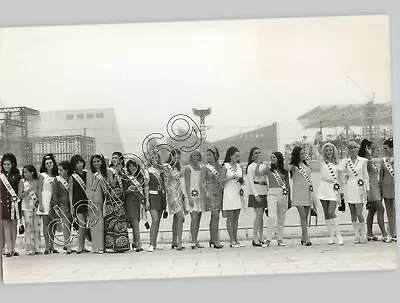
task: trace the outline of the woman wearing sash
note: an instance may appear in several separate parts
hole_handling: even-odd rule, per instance
[[[368,159],[359,157],[358,154],[359,146],[353,141],[351,141],[347,144],[349,157],[342,160],[340,169],[345,175],[345,192],[344,197],[349,205],[353,227],[355,231],[355,243],[367,243],[367,233],[365,220],[363,214],[363,208],[367,201],[370,187],[369,176],[367,168]]]
[[[191,224],[190,226],[192,242],[191,247],[192,249],[199,248],[204,248],[198,241],[198,235],[202,213],[205,209],[203,200],[200,196],[200,184],[201,168],[200,163],[202,159],[201,153],[195,149],[190,155],[189,160],[189,164],[185,170],[184,174],[185,180],[186,191],[188,198],[189,210],[191,218]]]
[[[53,191],[52,198],[50,204],[49,217],[54,220],[60,218],[62,221],[62,226],[65,244],[64,245],[67,254],[72,254],[71,243],[72,242],[71,235],[71,228],[73,220],[72,215],[73,208],[72,201],[70,201],[69,194],[70,190],[69,185],[69,179],[73,172],[71,163],[68,161],[62,161],[58,166],[58,175],[55,179],[53,185]]]
[[[118,152],[114,152],[112,155],[111,164],[107,172],[107,190],[104,192],[105,196],[105,209],[104,222],[105,232],[105,248],[107,252],[123,253],[130,250],[129,237],[128,235],[127,222],[124,205],[124,196],[122,178],[122,174],[124,163],[122,153]]]
[[[161,249],[161,247],[157,246],[157,237],[159,229],[160,220],[163,213],[166,209],[166,201],[164,184],[163,177],[163,172],[160,171],[160,157],[158,153],[153,153],[150,159],[151,165],[148,169],[149,175],[149,181],[147,185],[146,196],[146,207],[150,209],[150,214],[152,219],[150,231],[150,244],[148,248],[148,252],[152,252],[156,249]]]
[[[283,239],[286,211],[291,207],[290,190],[289,175],[284,166],[284,160],[283,155],[279,152],[273,152],[271,156],[271,166],[265,166],[260,172],[260,167],[262,167],[261,158],[260,156],[257,160],[257,164],[255,170],[255,176],[263,175],[267,175],[268,179],[268,208],[267,231],[267,240],[263,245],[263,247],[269,247],[272,240],[275,222],[277,221],[277,242],[278,246],[285,246]]]
[[[41,230],[41,222],[40,218],[37,214],[38,194],[38,176],[36,168],[32,165],[26,165],[23,169],[23,177],[19,185],[19,197],[22,201],[22,208],[25,224],[25,249],[28,255],[40,254]]]
[[[93,222],[90,226],[91,239],[92,245],[92,253],[102,254],[104,251],[104,218],[103,214],[104,208],[104,197],[107,190],[106,180],[107,176],[107,169],[104,157],[102,154],[94,154],[90,160],[90,170],[87,174],[86,187],[88,200],[93,202],[95,208],[88,208],[88,221]]]
[[[73,171],[73,173],[69,181],[69,196],[70,202],[73,207],[73,218],[77,218],[79,229],[78,227],[78,231],[79,239],[78,237],[79,244],[76,253],[79,254],[83,252],[89,252],[89,250],[85,248],[85,238],[88,233],[88,229],[86,228],[88,216],[88,199],[86,195],[86,187],[87,173],[88,172],[84,171],[86,163],[82,156],[78,155],[74,155],[71,159],[71,163]],[[91,203],[91,207],[95,207],[92,201]]]
[[[335,236],[334,229],[336,232],[336,237],[339,245],[343,245],[343,241],[337,220],[336,212],[336,207],[340,205],[341,197],[343,194],[343,188],[342,175],[339,171],[339,157],[337,148],[331,143],[326,143],[321,147],[321,133],[317,132],[314,142],[314,153],[316,156],[320,166],[321,178],[318,189],[318,198],[321,202],[324,212],[325,220],[329,235],[329,244],[331,245],[335,243]]]
[[[374,150],[374,144],[367,139],[363,139],[361,143],[360,148],[358,152],[358,156],[364,158],[368,160],[367,167],[369,177],[370,189],[369,194],[367,198],[367,202],[366,207],[368,209],[367,222],[367,241],[379,241],[378,237],[373,235],[373,221],[375,213],[377,214],[377,218],[378,224],[382,234],[382,241],[386,243],[391,243],[390,237],[388,237],[384,222],[384,209],[380,192],[379,181],[379,168],[377,167],[372,159],[372,155]]]
[[[308,163],[306,161],[307,156],[303,148],[297,145],[293,150],[291,155],[290,162],[287,168],[293,180],[292,206],[296,206],[299,214],[302,231],[301,245],[310,246],[313,245],[309,238],[308,229],[308,223],[307,221],[311,208],[315,208],[314,190],[311,179],[311,170]]]
[[[42,220],[43,228],[43,233],[45,240],[45,249],[44,254],[47,255],[51,253],[59,253],[54,247],[54,233],[55,227],[49,216],[50,204],[51,199],[53,191],[52,187],[55,178],[58,174],[58,168],[55,160],[53,154],[48,154],[43,157],[42,162],[40,169],[39,182],[38,197],[39,203],[38,207],[37,214],[41,216]]]
[[[382,160],[380,172],[380,187],[381,195],[384,200],[388,219],[390,236],[392,241],[397,242],[396,225],[396,217],[395,194],[394,166],[393,149],[393,138],[389,138],[389,139],[385,141],[383,147],[385,155]]]
[[[239,163],[240,156],[239,151],[236,147],[230,147],[226,153],[221,175],[221,181],[224,186],[223,197],[223,209],[227,214],[227,228],[230,239],[230,247],[235,248],[244,247],[244,245],[239,242],[237,236],[239,215],[242,207],[243,195],[244,194],[242,186],[244,185],[242,168]]]
[[[6,250],[5,252],[7,257],[15,256],[19,256],[19,253],[15,251],[17,232],[17,224],[22,215],[21,208],[21,202],[18,196],[18,189],[21,178],[17,165],[17,161],[15,155],[9,153],[4,155],[1,160],[1,173],[0,192],[1,214],[6,246]]]
[[[219,235],[219,222],[220,212],[222,208],[223,187],[221,181],[221,167],[218,162],[219,156],[219,151],[215,147],[207,150],[207,165],[203,166],[202,169],[200,179],[200,184],[201,194],[204,198],[205,208],[211,210],[211,217],[209,226],[210,230],[210,237],[209,246],[220,250],[224,246],[220,244]]]
[[[184,214],[186,211],[186,206],[184,202],[184,194],[182,190],[183,186],[181,184],[181,176],[180,169],[181,171],[180,160],[181,152],[177,149],[173,149],[169,154],[164,152],[160,152],[160,158],[164,175],[164,179],[166,192],[166,202],[168,206],[169,213],[173,215],[172,234],[172,242],[171,247],[172,249],[177,248],[178,252],[185,248],[182,245],[182,234],[183,230]]]
[[[132,248],[137,252],[143,251],[143,250],[140,238],[140,230],[139,225],[141,214],[141,208],[145,206],[145,180],[143,175],[139,164],[132,160],[128,160],[126,163],[127,175],[127,179],[123,179],[123,187],[125,195],[124,205],[127,218],[130,222],[133,230],[133,235]]]
[[[264,224],[263,220],[264,210],[268,207],[267,200],[268,183],[267,178],[265,174],[257,176],[255,172],[256,167],[258,162],[262,157],[260,149],[257,147],[252,147],[250,151],[248,159],[247,171],[247,175],[249,183],[250,193],[248,200],[248,206],[253,208],[255,212],[255,217],[253,225],[253,236],[252,245],[256,247],[260,247],[264,244],[263,235]],[[265,164],[261,163],[261,169],[265,169]]]

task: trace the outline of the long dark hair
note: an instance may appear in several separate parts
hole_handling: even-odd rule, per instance
[[[224,163],[226,163],[230,162],[233,155],[237,152],[239,152],[239,150],[235,147],[231,146],[233,147],[231,147],[227,150],[226,155],[224,161]],[[238,162],[239,164],[239,161]]]
[[[250,164],[254,162],[253,155],[254,151],[258,149],[259,150],[261,150],[257,147],[252,147],[250,150],[248,158],[248,163],[246,169],[246,173],[248,172],[248,168]]]
[[[290,165],[295,165],[293,166],[299,167],[300,162],[302,162],[306,165],[308,166],[308,164],[305,160],[301,161],[300,153],[303,148],[300,146],[295,146],[293,149],[291,156]],[[291,171],[291,175],[292,177],[292,173]]]
[[[283,153],[278,152],[274,152],[271,154],[274,154],[276,156],[277,160],[277,164],[271,164],[271,169],[269,169],[273,172],[277,171],[275,170],[277,169],[283,174],[286,176],[287,174],[287,172],[284,167],[284,158],[282,154]]]
[[[114,152],[113,152],[112,156],[117,155],[119,159],[122,158],[122,153],[118,151]],[[120,162],[124,168],[125,165],[124,160],[121,160]],[[112,160],[109,166],[110,168],[114,166],[114,163],[113,165]]]
[[[172,157],[176,157],[177,155],[181,155],[181,151],[180,150],[175,148],[176,149],[174,149],[170,152],[169,157],[167,163],[171,163],[172,161]],[[176,161],[175,162],[173,166],[173,168],[176,168],[179,172],[181,169],[181,167],[180,162]]]
[[[135,166],[137,169],[136,173],[134,175],[135,178],[143,177],[142,169],[140,164],[135,161],[131,159],[128,159],[126,163],[127,175],[131,175],[129,168],[131,165]]]
[[[9,172],[9,174],[20,174],[20,173],[17,167],[17,160],[14,154],[10,153],[7,153],[6,155],[5,153],[1,160],[1,171],[2,173],[6,173],[6,171],[4,169],[3,165],[5,161],[10,161],[11,163],[11,168]]]
[[[94,168],[93,164],[93,159],[96,158],[103,162],[102,163],[100,169],[101,173],[105,178],[107,175],[107,169],[104,156],[100,154],[96,154],[92,156],[90,160],[90,168],[93,174],[94,173],[96,172],[95,166]]]
[[[24,169],[28,169],[27,170],[32,173],[32,178],[34,179],[38,179],[38,174],[36,168],[32,165],[26,165],[22,168]],[[22,177],[25,179],[24,173],[22,171]]]
[[[80,155],[75,155],[71,157],[71,163],[73,171],[76,171],[76,167],[78,162],[83,162],[83,169],[85,168],[86,164],[86,163],[82,156]]]
[[[367,139],[363,139],[360,145],[359,151],[358,152],[358,156],[361,157],[365,158],[366,156],[366,148],[371,146],[372,145],[372,141],[371,141]]]
[[[67,171],[67,176],[70,177],[73,173],[74,172],[73,167],[71,163],[72,162],[67,161],[63,161],[58,164],[58,165],[62,167],[63,169]]]
[[[51,172],[53,176],[57,176],[58,174],[58,168],[57,163],[53,154],[51,152],[43,157],[42,162],[40,169],[40,173],[47,172],[47,170],[45,166],[45,162],[48,160],[52,160],[53,164],[52,172]]]

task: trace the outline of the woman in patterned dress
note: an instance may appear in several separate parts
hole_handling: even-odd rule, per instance
[[[108,187],[106,179],[107,177],[107,169],[104,156],[101,154],[94,154],[90,160],[90,170],[87,174],[86,185],[86,195],[89,201],[91,201],[95,207],[88,209],[88,221],[91,222],[90,228],[92,247],[92,252],[98,254],[103,254],[104,250],[104,218],[103,214],[104,208],[104,200]]]
[[[293,180],[292,205],[296,207],[299,214],[302,231],[301,245],[309,246],[313,245],[309,238],[308,229],[308,224],[307,220],[311,207],[315,208],[313,196],[313,188],[311,184],[311,170],[306,160],[307,158],[306,154],[303,148],[297,145],[293,150],[291,155],[290,162],[286,169],[289,171]]]
[[[360,148],[358,152],[358,156],[364,158],[368,160],[367,167],[369,178],[370,186],[370,190],[369,194],[367,198],[367,204],[366,206],[368,210],[367,221],[367,241],[379,241],[378,237],[374,236],[372,231],[373,225],[373,221],[375,213],[377,214],[377,219],[379,227],[383,236],[382,241],[386,243],[391,243],[390,239],[387,234],[384,221],[384,209],[380,192],[379,183],[378,176],[379,178],[379,170],[373,161],[372,156],[374,149],[374,144],[367,139],[363,139],[361,143]]]
[[[355,231],[355,243],[367,243],[367,233],[365,220],[363,214],[363,208],[367,201],[367,198],[369,194],[370,185],[367,167],[368,160],[358,156],[359,145],[353,141],[350,141],[347,146],[349,157],[343,159],[339,168],[345,175],[345,188],[344,197],[349,205],[352,224]]]
[[[122,171],[124,164],[122,157],[122,153],[118,152],[114,152],[112,156],[110,168],[107,171],[107,189],[105,192],[105,214],[104,218],[105,224],[105,246],[106,252],[111,252],[122,253],[130,250],[127,222],[123,200],[124,198],[122,178]]]
[[[18,198],[18,189],[21,178],[17,165],[17,161],[15,155],[11,154],[5,154],[1,160],[1,175],[2,179],[0,182],[1,217],[4,230],[4,233],[7,250],[5,252],[7,257],[15,256],[19,256],[19,253],[15,251],[17,232],[17,220],[22,217],[21,206],[21,202]],[[14,191],[15,197],[7,189],[6,184],[11,185],[10,191]]]
[[[23,178],[19,185],[19,197],[22,201],[22,209],[24,217],[25,225],[25,249],[28,255],[40,254],[41,228],[41,222],[40,217],[36,214],[37,207],[36,203],[38,202],[37,198],[38,194],[38,175],[36,169],[33,165],[26,165],[23,169]]]
[[[150,157],[151,165],[148,169],[149,177],[149,181],[147,185],[146,196],[146,207],[150,209],[150,214],[152,219],[150,231],[150,244],[148,248],[148,252],[152,252],[156,249],[160,249],[162,247],[157,246],[157,238],[161,217],[166,208],[166,200],[165,193],[163,172],[159,170],[161,166],[160,165],[160,158],[159,154],[155,153]]]
[[[173,215],[172,234],[173,234],[171,247],[172,249],[176,248],[180,251],[185,248],[182,245],[182,234],[183,230],[184,214],[186,211],[186,206],[184,202],[184,196],[181,184],[180,161],[181,151],[175,148],[169,155],[166,153],[161,153],[160,156],[162,167],[164,174],[164,178],[166,193],[166,202],[168,206],[169,213]]]
[[[37,213],[42,219],[43,229],[43,233],[45,240],[45,249],[44,254],[47,255],[51,253],[60,253],[54,247],[54,232],[55,228],[54,224],[49,216],[50,204],[51,199],[53,190],[52,191],[52,186],[55,178],[58,174],[58,169],[57,164],[53,155],[52,154],[48,154],[43,157],[42,162],[40,169],[39,181],[38,198],[39,203]]]
[[[393,150],[393,138],[389,138],[389,139],[385,141],[383,147],[385,155],[382,160],[380,172],[380,187],[381,195],[384,200],[389,224],[389,230],[392,241],[397,242],[396,225],[396,216],[395,193],[394,165]]]
[[[221,181],[224,186],[223,197],[223,209],[227,214],[227,228],[230,239],[230,247],[235,248],[244,247],[244,245],[239,242],[237,236],[238,226],[238,222],[242,206],[243,196],[243,192],[242,185],[244,185],[242,168],[239,163],[240,155],[239,150],[235,147],[231,147],[227,150],[221,174]]]
[[[334,229],[336,232],[336,237],[339,245],[343,245],[343,241],[337,220],[336,212],[336,208],[340,203],[342,194],[343,197],[343,180],[342,175],[339,170],[339,157],[337,147],[331,143],[325,143],[321,148],[321,133],[317,132],[314,142],[314,152],[320,165],[321,177],[318,188],[318,199],[320,200],[323,207],[326,224],[330,238],[329,241],[329,245],[333,245],[335,242],[335,236]]]
[[[203,200],[200,196],[200,184],[201,168],[200,163],[202,159],[201,153],[195,149],[190,155],[189,160],[189,164],[186,168],[184,174],[185,183],[187,196],[188,198],[189,210],[191,218],[191,224],[190,226],[192,242],[191,247],[192,249],[199,248],[204,248],[198,241],[198,235],[202,213],[205,211],[204,206]]]
[[[209,226],[210,230],[210,237],[209,246],[220,250],[224,246],[220,244],[219,235],[219,222],[220,212],[222,208],[223,187],[221,181],[221,167],[218,162],[219,156],[219,151],[215,148],[208,149],[206,154],[207,160],[207,165],[203,166],[202,169],[200,179],[200,184],[201,194],[204,200],[205,208],[211,210],[211,217]]]

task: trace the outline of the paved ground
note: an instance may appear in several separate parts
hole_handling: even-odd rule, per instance
[[[229,248],[227,242],[222,250],[208,248],[192,250],[188,247],[180,252],[170,249],[169,245],[163,244],[163,250],[150,253],[144,251],[139,253],[129,252],[122,254],[112,254],[96,255],[91,253],[79,255],[62,253],[58,255],[21,256],[10,258],[3,258],[4,271],[3,278],[5,283],[39,283],[112,280],[176,278],[245,275],[306,273],[372,270],[393,270],[397,268],[396,243],[370,242],[364,245],[352,243],[353,237],[345,237],[345,246],[328,245],[326,237],[313,239],[313,246],[305,247],[300,245],[298,239],[290,239],[286,241],[287,247],[278,247],[274,241],[270,248],[253,248],[247,240],[244,248]]]

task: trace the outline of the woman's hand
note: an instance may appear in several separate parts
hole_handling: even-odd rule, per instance
[[[192,197],[188,197],[188,201],[190,206],[193,207],[194,207],[194,201]]]
[[[262,201],[260,197],[259,196],[255,196],[255,200],[259,203],[263,202]]]
[[[44,207],[42,203],[39,203],[39,211],[43,213],[44,211]]]

